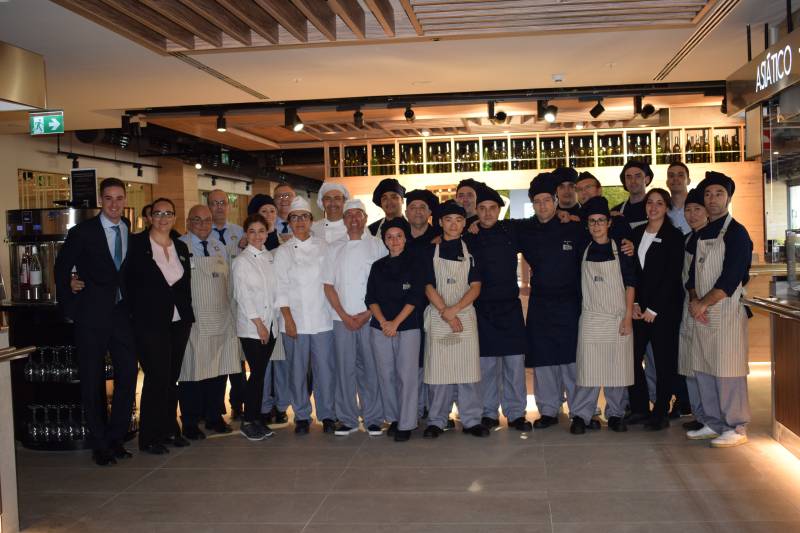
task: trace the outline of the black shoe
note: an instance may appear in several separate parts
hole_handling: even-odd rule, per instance
[[[112,451],[104,448],[105,449],[98,449],[93,451],[92,456],[93,461],[99,466],[107,466],[116,464],[116,460]]]
[[[608,422],[608,426],[610,430],[617,432],[627,432],[627,426],[621,417],[609,417]]]
[[[433,425],[428,425],[424,431],[423,436],[425,438],[429,438],[434,439],[439,437],[444,431],[437,426]]]
[[[576,416],[573,419],[570,428],[570,433],[577,435],[584,434],[586,430],[586,424],[582,418]]]
[[[407,430],[397,430],[394,434],[394,441],[397,442],[404,442],[409,440],[411,435],[411,431]]]
[[[455,428],[455,420],[453,419],[448,418],[445,429],[443,430],[446,431],[451,430]]]
[[[392,437],[397,433],[398,429],[398,422],[392,422],[386,432],[387,437]]]
[[[533,426],[530,422],[526,420],[524,416],[513,420],[508,423],[509,428],[513,428],[519,431],[526,432],[532,431]]]
[[[287,416],[285,411],[276,411],[275,415],[274,416],[274,425],[278,425],[287,424],[288,422],[288,416]]]
[[[600,430],[601,428],[601,421],[595,418],[592,418],[589,423],[586,427],[586,429],[593,430]]]
[[[490,434],[490,430],[482,424],[478,424],[468,428],[462,428],[462,432],[465,433],[470,434],[477,437],[488,437]]]
[[[636,413],[632,412],[632,413],[624,418],[625,424],[630,425],[643,424],[648,421],[652,416],[648,413]]]
[[[669,419],[665,417],[651,417],[644,425],[644,429],[650,431],[659,431],[668,428],[670,425]]]
[[[206,430],[212,431],[219,434],[227,434],[232,433],[232,429],[230,425],[226,424],[222,419],[212,422],[206,421],[205,426]]]
[[[150,444],[145,446],[140,446],[140,450],[145,453],[153,455],[161,455],[168,454],[169,450],[162,444]]]
[[[202,440],[206,438],[205,433],[196,425],[185,425],[182,430],[184,437],[190,440]]]
[[[696,420],[686,422],[682,424],[682,427],[688,431],[696,431],[703,428],[702,427],[705,425],[700,422]]]
[[[542,429],[558,424],[558,419],[559,418],[545,415],[543,415],[533,423],[533,428]]]
[[[113,455],[114,459],[128,459],[133,457],[133,454],[128,450],[120,443],[112,445],[110,450]]]
[[[191,446],[191,442],[185,438],[180,434],[176,434],[173,438],[169,439],[169,444],[173,446],[179,448]]]
[[[295,434],[309,434],[309,428],[310,424],[309,420],[295,420],[295,428],[294,430]]]
[[[334,420],[330,419],[324,419],[322,422],[323,428],[323,432],[327,434],[329,433],[331,434],[335,433],[336,429],[336,424]]]
[[[234,420],[238,420],[243,418],[244,410],[242,406],[232,406],[231,409],[231,419]]]
[[[491,429],[500,425],[499,421],[500,420],[489,417],[482,417],[480,424],[489,429]]]
[[[268,412],[270,413],[261,413],[260,417],[260,421],[262,425],[267,425],[272,424],[274,419],[273,416],[272,412]]]

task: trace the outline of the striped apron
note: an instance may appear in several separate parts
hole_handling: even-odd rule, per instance
[[[196,319],[192,326],[189,339],[183,359],[179,381],[199,381],[219,376],[240,372],[240,348],[236,334],[232,308],[230,268],[225,258],[220,256],[200,257],[193,255],[190,260],[192,265],[191,279],[192,305]]]
[[[695,330],[692,339],[692,351],[695,355],[693,364],[695,372],[700,372],[717,377],[745,377],[748,372],[747,358],[748,342],[747,315],[741,301],[743,288],[740,282],[732,296],[723,299],[707,309],[708,324],[695,321]],[[695,261],[695,287],[698,297],[702,297],[714,288],[714,284],[722,273],[725,254],[725,244],[723,239],[732,218],[729,213],[717,239],[698,240]]]
[[[647,219],[642,221],[636,221],[638,222],[628,221],[628,222],[631,228],[632,229],[633,229],[647,223]],[[620,214],[624,214],[625,207],[629,204],[629,200],[625,200],[622,205],[620,209]]]
[[[689,297],[687,292],[684,298],[682,316],[679,334],[678,374],[688,377],[693,377],[694,373],[693,368],[695,363],[692,359],[692,338],[695,327],[695,322],[689,312]],[[688,280],[690,266],[694,256],[687,251],[685,251],[682,279],[684,286]],[[690,233],[685,240],[685,245],[687,244],[692,234]]]
[[[616,243],[611,240],[615,260],[599,262],[587,261],[588,247],[584,251],[581,270],[582,308],[579,324],[579,336],[576,361],[577,373],[577,385],[585,387],[620,387],[632,385],[634,381],[633,335],[621,336],[618,330],[626,312],[626,289],[623,282]]]
[[[442,320],[438,312],[432,305],[428,305],[424,314],[425,343],[424,366],[424,382],[431,385],[475,383],[481,380],[477,323],[475,309],[471,304],[457,314],[463,326],[463,331],[455,334],[446,322]],[[439,246],[437,243],[433,259],[437,290],[446,305],[451,306],[457,303],[470,288],[468,278],[472,258],[462,240],[463,261],[452,261],[441,259],[439,255]]]

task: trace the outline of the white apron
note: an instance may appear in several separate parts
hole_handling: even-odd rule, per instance
[[[448,324],[442,320],[438,312],[432,305],[428,305],[424,313],[425,339],[424,368],[424,383],[434,385],[468,383],[475,383],[481,380],[477,323],[476,313],[472,304],[457,314],[463,326],[463,332],[454,333]],[[437,243],[433,259],[437,290],[447,307],[456,304],[470,288],[468,279],[472,256],[468,254],[467,247],[462,241],[464,261],[452,261],[441,259],[439,255],[439,247]]]
[[[626,312],[626,289],[623,281],[616,243],[612,239],[613,261],[594,262],[586,260],[589,247],[584,251],[581,270],[582,302],[582,310],[579,325],[579,336],[576,361],[578,385],[588,387],[620,387],[632,385],[634,381],[633,335],[621,336],[618,330]]]
[[[683,305],[682,317],[680,326],[679,335],[678,370],[678,374],[688,377],[693,377],[694,373],[693,369],[695,363],[692,359],[692,338],[696,324],[689,313],[689,296],[686,290],[685,295]],[[688,280],[690,266],[694,256],[687,251],[685,251],[682,279],[684,286]],[[686,246],[692,234],[689,234],[684,241]]]
[[[708,324],[694,320],[694,333],[692,337],[693,370],[717,377],[745,377],[748,372],[747,358],[748,342],[747,315],[741,301],[743,288],[740,282],[731,298],[727,297],[707,309]],[[717,239],[698,240],[695,258],[695,287],[698,297],[702,298],[711,290],[722,272],[725,253],[725,244],[723,239],[732,218],[729,213]]]
[[[205,257],[194,255],[190,259],[192,266],[191,279],[192,305],[196,320],[192,326],[189,339],[182,363],[179,381],[198,381],[241,371],[240,360],[240,348],[236,333],[231,302],[231,285],[230,268],[225,258],[220,256]]]

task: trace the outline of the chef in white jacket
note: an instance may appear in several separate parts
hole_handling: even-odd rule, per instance
[[[278,283],[277,303],[283,317],[281,332],[283,336],[286,359],[290,366],[290,385],[295,422],[295,434],[306,434],[310,431],[311,407],[307,376],[310,362],[313,378],[313,392],[317,419],[322,421],[324,431],[332,434],[335,430],[335,355],[333,345],[333,333],[332,312],[325,295],[323,285],[323,269],[325,265],[328,245],[325,240],[310,233],[313,218],[308,201],[299,196],[293,200],[287,217],[293,236],[275,250],[275,264]]]
[[[359,414],[363,419],[366,430],[372,436],[381,436],[384,417],[376,364],[371,344],[369,323],[371,315],[365,304],[367,284],[372,264],[389,253],[386,247],[380,240],[364,234],[367,219],[366,208],[361,200],[353,199],[344,203],[344,223],[347,230],[347,238],[335,241],[329,245],[328,256],[324,277],[325,293],[334,311],[333,322],[337,372],[336,391],[336,415],[341,424],[334,433],[338,436],[346,436],[359,429]]]
[[[344,237],[348,234],[343,217],[343,209],[345,204],[350,198],[350,193],[344,185],[330,181],[323,183],[318,193],[317,202],[318,206],[325,213],[325,217],[321,220],[315,221],[312,225],[312,234],[323,239],[329,243]]]

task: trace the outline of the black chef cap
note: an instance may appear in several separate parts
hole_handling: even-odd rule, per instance
[[[247,207],[247,214],[250,215],[257,213],[263,205],[271,205],[275,206],[274,200],[271,196],[264,194],[259,193],[253,196],[249,203]]]
[[[456,187],[456,191],[463,187],[470,187],[477,192],[479,187],[484,184],[473,179],[469,178],[460,181]]]
[[[402,198],[405,194],[405,189],[399,182],[399,181],[393,178],[387,178],[380,181],[373,193],[372,199],[373,203],[379,207],[382,205],[380,201],[383,194],[387,192],[397,192]]]
[[[690,190],[687,195],[684,206],[685,205],[690,203],[694,203],[699,205],[704,206],[704,189],[697,187]]]
[[[437,196],[429,190],[423,189],[416,189],[409,192],[405,195],[407,205],[416,200],[420,200],[424,201],[432,212],[434,212],[439,204],[439,200]]]
[[[404,233],[407,241],[411,241],[411,230],[410,225],[406,219],[402,217],[396,217],[392,219],[384,222],[381,227],[381,240],[385,242],[385,235],[388,230],[392,228],[400,228]]]
[[[553,174],[545,172],[539,174],[531,181],[528,193],[528,195],[531,200],[537,195],[541,193],[547,193],[555,196],[558,184],[556,180],[559,178],[554,177]]]
[[[620,180],[624,188],[627,192],[627,189],[625,183],[625,172],[630,168],[638,168],[650,179],[646,181],[646,185],[650,184],[652,180],[654,175],[652,169],[646,162],[632,160],[627,162],[620,173]]]
[[[454,200],[451,199],[439,205],[437,214],[436,218],[440,219],[448,215],[459,215],[466,218],[466,212],[464,208]]]
[[[706,187],[713,185],[719,185],[726,189],[729,197],[733,196],[735,189],[735,183],[733,179],[721,173],[713,171],[707,171],[704,180],[695,188],[701,190],[704,195]]]
[[[487,201],[493,201],[497,203],[501,207],[505,205],[503,200],[497,191],[485,184],[480,184],[479,188],[476,191],[477,198],[476,205],[482,202]]]
[[[610,212],[607,199],[601,196],[592,197],[583,204],[581,210],[581,218],[586,221],[590,215],[602,214],[609,218],[610,218]]]
[[[601,185],[599,179],[591,173],[587,171],[582,171],[578,176],[575,181],[576,183],[584,180],[589,179],[593,180],[597,185]]]
[[[578,177],[578,173],[574,168],[570,167],[558,167],[552,171],[552,175],[556,178],[558,184],[566,182],[576,183]]]

